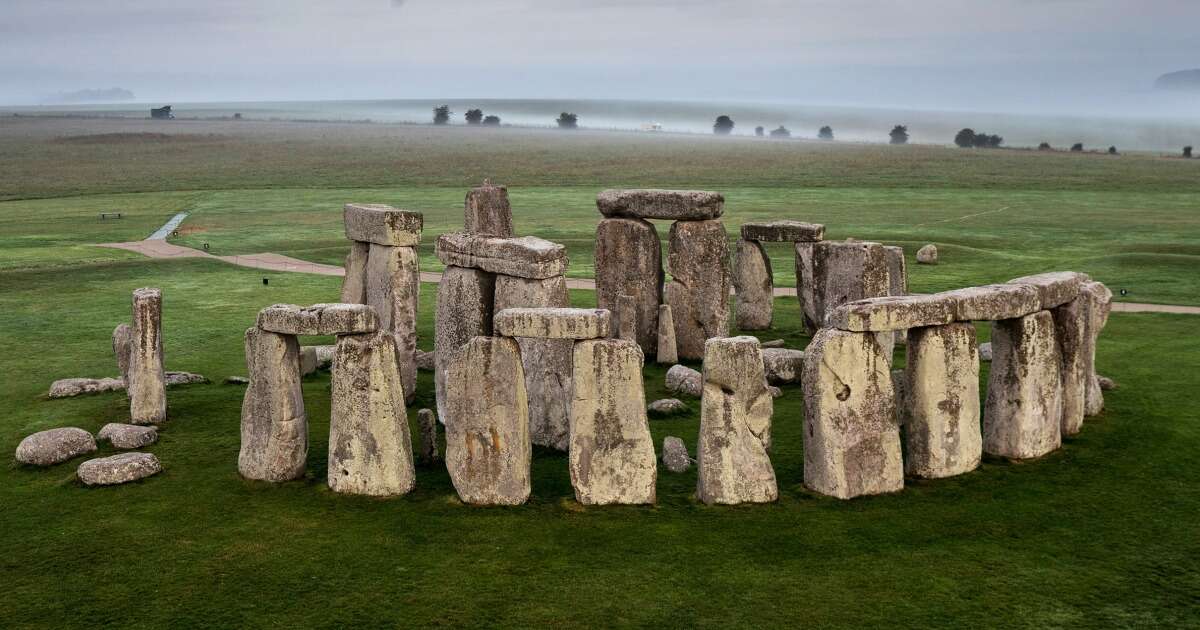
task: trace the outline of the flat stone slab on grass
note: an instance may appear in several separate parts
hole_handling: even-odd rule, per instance
[[[435,246],[435,254],[443,264],[532,279],[543,279],[561,275],[565,272],[567,265],[566,249],[563,245],[532,236],[506,238],[479,236],[460,232],[444,234],[438,237]]]
[[[51,385],[48,394],[48,398],[55,399],[73,397],[81,395],[117,391],[124,391],[126,382],[119,378],[68,378],[54,381]]]
[[[260,311],[257,320],[257,326],[263,330],[280,334],[295,335],[330,335],[361,334],[375,332],[379,327],[379,319],[374,309],[365,304],[328,303],[304,307],[290,304],[278,304],[267,307]]]
[[[652,416],[662,417],[679,414],[687,411],[688,407],[685,403],[678,399],[672,398],[666,398],[653,401],[647,407],[648,413]]]
[[[420,243],[423,226],[423,217],[421,213],[398,209],[384,204],[345,204],[344,209],[345,234],[349,240],[389,246],[401,246],[412,247]]]
[[[121,454],[85,461],[77,468],[77,476],[85,485],[92,486],[118,485],[150,477],[162,471],[162,465],[154,454],[135,452]]]
[[[1036,287],[1039,291],[1041,302],[1041,309],[1046,310],[1059,306],[1073,300],[1079,295],[1084,283],[1091,279],[1085,274],[1066,271],[1068,272],[1052,272],[1021,277],[1010,280],[1009,284],[1027,285]]]
[[[821,224],[815,224],[791,220],[776,220],[772,221],[742,223],[741,228],[741,239],[762,242],[815,242],[824,240],[825,226]]]
[[[627,217],[647,219],[678,220],[702,220],[719,218],[723,213],[724,196],[719,193],[707,191],[669,190],[657,189],[612,189],[601,192],[597,197],[597,207],[601,214],[607,217]]]
[[[870,298],[848,303],[838,307],[828,316],[827,325],[834,328],[857,332],[881,332],[906,330],[910,328],[948,324],[955,321],[955,301],[938,294],[930,295],[891,296]]]
[[[67,427],[41,431],[28,436],[21,441],[16,450],[15,457],[19,463],[40,466],[49,466],[63,462],[83,454],[94,452],[97,448],[95,440],[91,434],[83,429],[72,427]]]
[[[156,443],[158,438],[156,427],[117,423],[108,423],[102,427],[97,436],[100,440],[110,442],[113,447],[121,449],[138,449]]]
[[[956,321],[995,321],[1022,317],[1041,310],[1039,293],[1036,287],[1022,284],[994,284],[990,285],[962,288],[937,294],[953,301]]]
[[[501,336],[558,339],[574,339],[579,340],[603,338],[610,336],[611,316],[610,311],[603,309],[559,308],[509,308],[499,311],[494,318],[494,330]]]

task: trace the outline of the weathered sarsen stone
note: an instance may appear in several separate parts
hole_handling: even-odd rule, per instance
[[[747,330],[765,330],[771,327],[773,316],[773,278],[770,260],[761,244],[755,241],[741,239],[737,242],[736,257],[733,280],[736,296],[736,321],[738,329]]]
[[[1088,300],[1088,336],[1089,346],[1084,353],[1087,364],[1085,369],[1090,375],[1087,381],[1085,408],[1086,415],[1090,416],[1098,414],[1103,410],[1104,400],[1099,378],[1096,373],[1096,350],[1100,333],[1106,325],[1111,308],[1113,294],[1106,286],[1098,282],[1086,282],[1081,289],[1081,295],[1086,296]]]
[[[112,335],[112,344],[121,378],[124,382],[128,382],[133,338],[133,328],[128,324],[122,323],[115,328]]]
[[[308,444],[308,427],[301,388],[298,357],[299,345],[295,336],[273,333],[253,326],[245,333],[245,353],[250,382],[244,397],[241,418],[241,444],[238,463],[240,475],[249,479],[278,482],[300,478],[304,475]]]
[[[992,455],[1019,459],[1039,457],[1059,448],[1061,444],[1062,394],[1061,379],[1061,356],[1055,336],[1054,320],[1049,311],[1040,311],[1032,315],[995,322],[992,329],[993,357],[989,379],[983,423],[984,451]]]
[[[93,452],[98,449],[95,440],[91,434],[83,429],[72,427],[66,427],[41,431],[28,436],[21,441],[16,450],[15,459],[22,464],[40,466],[49,466],[63,462],[83,454]]]
[[[665,388],[669,391],[675,393],[681,393],[696,397],[701,397],[703,384],[702,374],[698,371],[683,365],[675,365],[667,370],[665,377]]]
[[[662,299],[663,274],[660,241],[654,225],[642,219],[613,218],[602,220],[597,227],[594,256],[597,306],[617,313],[619,295],[632,295],[636,311],[636,338],[646,354],[656,351],[656,332],[658,328],[658,309]]]
[[[664,304],[659,306],[658,317],[657,346],[656,362],[660,364],[674,364],[678,362],[678,356],[673,314],[670,305]]]
[[[646,219],[685,220],[702,220],[719,218],[723,213],[724,198],[720,193],[704,191],[646,189],[612,189],[601,192],[597,197],[597,208],[604,217],[626,217]]]
[[[994,284],[959,289],[936,294],[953,302],[955,319],[959,321],[995,321],[1020,317],[1040,311],[1040,294],[1035,286],[1016,284]]]
[[[381,245],[411,247],[420,243],[423,226],[423,217],[421,213],[398,209],[382,204],[345,204],[344,209],[344,223],[346,236],[350,241],[364,242]]]
[[[749,241],[766,242],[817,242],[824,239],[825,225],[808,223],[792,220],[771,220],[773,221],[753,222],[743,223],[740,229],[742,239]]]
[[[416,363],[415,358],[417,338],[416,330],[419,306],[420,282],[419,259],[414,247],[393,247],[371,244],[367,270],[366,303],[374,309],[379,319],[379,329],[393,334],[406,400],[411,403],[416,393]]]
[[[889,294],[893,296],[902,296],[908,294],[908,283],[907,268],[905,256],[903,248],[899,246],[884,246],[888,261],[889,281]]]
[[[979,395],[979,359],[976,344],[976,331],[972,324],[964,322],[936,326],[912,328],[908,332],[907,363],[904,381],[906,389],[899,407],[905,436],[905,473],[925,478],[940,478],[966,473],[978,467],[982,452]]]
[[[417,416],[421,439],[420,444],[420,460],[423,465],[430,465],[441,460],[437,439],[437,420],[432,410],[428,409],[420,409]]]
[[[921,247],[916,254],[916,259],[919,264],[937,264],[939,259],[938,248],[933,244],[928,244]]]
[[[1073,300],[1050,310],[1054,322],[1061,362],[1062,403],[1061,432],[1063,436],[1076,435],[1082,428],[1086,410],[1087,382],[1093,378],[1093,374],[1089,369],[1090,339],[1088,328],[1089,296],[1081,294]]]
[[[1009,281],[1010,284],[1026,285],[1036,287],[1039,292],[1041,309],[1047,310],[1066,303],[1077,297],[1084,283],[1090,280],[1085,274],[1074,272],[1051,272],[1017,278]]]
[[[155,443],[158,439],[157,428],[153,426],[145,426],[117,423],[108,423],[103,426],[97,435],[98,439],[110,442],[114,448],[125,449],[132,449],[141,448]]]
[[[113,391],[120,391],[125,389],[125,380],[118,378],[68,378],[56,380],[52,383],[48,392],[48,397],[54,399],[72,397],[87,394],[101,393]]]
[[[458,232],[440,235],[435,244],[435,254],[444,265],[479,269],[485,271],[519,277],[535,279],[543,279],[563,275],[568,263],[565,246],[535,237],[505,238],[481,236]]]
[[[344,303],[366,303],[367,265],[371,243],[352,241],[350,250],[344,262],[345,274],[342,287],[340,301]]]
[[[472,189],[466,194],[464,217],[464,231],[475,234],[502,237],[512,237],[514,233],[512,211],[506,186],[493,184],[486,180],[481,186]]]
[[[890,288],[886,250],[879,243],[863,242],[824,241],[813,245],[813,289],[816,323],[823,326],[828,315],[841,305],[863,299],[888,296]]]
[[[466,503],[484,505],[517,505],[525,502],[530,494],[531,447],[525,382],[519,349],[515,340],[501,337],[475,337],[451,358],[446,367],[446,406],[449,414],[443,418],[446,431],[446,465],[458,495]]]
[[[831,327],[858,332],[872,332],[903,331],[914,327],[942,325],[955,321],[954,302],[939,294],[928,295],[887,296],[863,299],[841,305],[828,314],[826,324]]]
[[[686,445],[680,438],[673,436],[666,436],[663,441],[662,453],[661,458],[663,464],[670,472],[677,473],[682,473],[687,471],[691,467],[692,461],[688,453]]]
[[[704,380],[697,454],[698,468],[697,497],[707,504],[761,503],[775,501],[778,496],[776,477],[768,454],[771,443],[771,422],[773,411],[773,398],[767,390],[762,358],[757,339],[750,337],[714,338],[707,342],[704,360]]]
[[[450,266],[443,271],[436,297],[435,335],[435,382],[438,418],[444,424],[446,420],[445,393],[445,367],[456,352],[475,336],[488,336],[492,334],[495,285],[495,275],[481,270]]]
[[[725,337],[728,333],[728,300],[731,283],[728,244],[723,224],[718,220],[701,221],[677,221],[672,225],[669,241],[668,267],[672,277],[666,288],[665,302],[671,306],[675,327],[678,356],[685,359],[699,359],[703,357],[705,340],[715,337]]]
[[[783,348],[764,348],[762,352],[765,372],[768,384],[777,385],[799,383],[801,380],[805,358],[805,351]]]
[[[643,352],[633,340],[589,340],[574,344],[574,390],[571,411],[569,468],[576,499],[586,505],[625,504],[651,504],[655,502],[657,473],[653,439],[649,431],[642,380]]]
[[[142,288],[134,291],[132,301],[133,321],[132,328],[133,334],[130,346],[129,367],[126,389],[129,396],[131,420],[134,424],[158,424],[166,421],[167,409],[161,317],[162,313],[162,294],[158,288]]]
[[[811,332],[815,332],[823,323],[823,319],[819,315],[816,308],[814,278],[813,257],[814,243],[808,242],[796,242],[794,246],[795,254],[795,273],[797,298],[800,304],[804,320],[805,328]]]
[[[82,483],[89,486],[116,485],[139,480],[159,473],[162,469],[161,464],[156,456],[150,453],[132,452],[84,461],[77,469],[77,476]]]
[[[262,309],[257,316],[257,326],[265,331],[288,335],[325,335],[358,334],[373,332],[379,328],[379,319],[375,310],[367,304],[327,303],[308,306],[277,304]]]
[[[559,308],[537,307],[535,308],[508,308],[498,311],[494,318],[494,329],[498,335],[513,337],[523,337],[553,339],[568,339],[581,340],[603,338],[610,336],[611,322],[611,313],[603,309]]]

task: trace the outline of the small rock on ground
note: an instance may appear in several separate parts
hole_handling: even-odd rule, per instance
[[[97,445],[92,435],[83,429],[72,427],[66,427],[37,432],[24,438],[16,449],[15,458],[19,463],[40,466],[49,466],[69,460],[79,455],[96,451]]]
[[[938,251],[936,246],[932,244],[927,244],[919,249],[916,255],[917,262],[921,264],[938,264]]]
[[[992,342],[986,342],[978,345],[979,357],[981,361],[992,361]]]
[[[81,482],[89,486],[122,484],[142,479],[159,473],[163,469],[157,457],[149,453],[133,452],[89,460],[82,463],[77,470],[77,475]]]
[[[156,443],[158,438],[156,427],[117,423],[107,423],[97,434],[98,439],[109,441],[113,447],[121,449],[136,449]]]
[[[1108,377],[1097,374],[1096,379],[1102,391],[1109,391],[1117,389],[1118,385],[1114,380]]]
[[[687,405],[678,399],[672,398],[656,400],[649,404],[647,408],[648,413],[655,416],[666,416],[678,414],[688,410]]]
[[[686,471],[690,468],[692,461],[688,454],[686,446],[680,438],[672,436],[668,436],[664,438],[661,459],[664,465],[670,472],[681,473]]]

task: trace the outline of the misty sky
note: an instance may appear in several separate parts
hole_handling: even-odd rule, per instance
[[[646,0],[199,0],[192,2],[141,0],[4,0],[0,17],[0,104],[32,104],[55,92],[120,86],[134,91],[140,101],[482,97],[505,98],[628,98],[742,100],[1017,111],[1098,111],[1137,115],[1157,97],[1148,91],[1155,77],[1167,71],[1200,67],[1200,0]]]

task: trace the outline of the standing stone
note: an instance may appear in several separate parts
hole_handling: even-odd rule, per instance
[[[706,344],[703,375],[704,379],[697,456],[699,470],[697,488],[697,497],[706,504],[728,504],[773,502],[778,496],[776,478],[769,456],[773,399],[766,387],[761,351],[755,337],[739,337],[710,339]]]
[[[687,471],[691,467],[692,461],[689,455],[685,444],[682,439],[674,436],[666,436],[663,441],[661,460],[663,464],[670,472],[677,473],[682,473]]]
[[[404,390],[407,400],[411,402],[416,394],[416,353],[418,305],[420,288],[419,263],[415,247],[391,247],[371,243],[367,266],[366,302],[378,313],[380,330],[390,332],[394,337]]]
[[[805,405],[804,434],[804,484],[815,492],[843,499],[902,490],[904,474],[894,389],[887,359],[875,335],[869,333],[822,329],[807,347],[803,382]]]
[[[669,304],[663,304],[659,306],[658,315],[657,348],[656,362],[660,364],[674,364],[678,362],[678,356],[673,315]]]
[[[665,302],[671,306],[675,327],[678,356],[685,359],[698,359],[703,358],[705,341],[710,338],[728,336],[728,301],[731,285],[728,245],[724,226],[718,219],[700,221],[676,221],[672,226],[669,239],[668,266],[672,279],[666,286]]]
[[[572,349],[575,341],[568,339],[527,338],[517,338],[523,364],[527,396],[530,436],[534,444],[566,450],[569,440],[572,381]],[[569,303],[569,296],[564,276],[537,280],[497,275],[495,281],[495,295],[494,306],[496,313],[510,308],[535,307],[566,307]]]
[[[501,337],[476,337],[449,358],[446,367],[446,407],[449,414],[443,417],[446,433],[446,465],[459,497],[466,503],[482,505],[516,505],[524,503],[530,494],[531,447],[525,382],[519,348],[515,340]]]
[[[477,269],[448,266],[443,272],[436,298],[435,339],[435,384],[438,418],[444,425],[447,417],[445,402],[445,368],[455,353],[475,336],[490,336],[492,332],[495,279],[493,274]]]
[[[821,327],[815,301],[814,284],[813,254],[815,243],[811,242],[796,242],[794,246],[795,252],[795,272],[797,296],[802,311],[805,327],[809,331],[814,333]]]
[[[362,304],[367,302],[367,266],[371,244],[364,242],[352,241],[350,251],[345,260],[345,274],[342,285],[340,301],[344,303]]]
[[[936,326],[913,328],[908,331],[907,362],[904,379],[905,389],[900,408],[905,437],[905,473],[925,478],[940,478],[966,473],[978,467],[982,452],[979,395],[979,362],[974,325],[965,322]]]
[[[1089,348],[1085,351],[1086,369],[1089,374],[1086,384],[1085,414],[1091,416],[1099,414],[1104,409],[1104,398],[1100,381],[1096,374],[1095,359],[1099,335],[1106,324],[1110,313],[1113,294],[1106,286],[1098,282],[1086,282],[1081,289],[1081,295],[1087,297],[1088,301],[1087,319]]]
[[[437,440],[437,420],[432,410],[428,409],[419,409],[417,416],[421,439],[420,448],[420,461],[427,466],[441,460]]]
[[[658,309],[662,299],[663,274],[660,241],[654,225],[642,219],[615,218],[602,220],[597,227],[595,249],[595,274],[597,306],[619,314],[618,299],[621,294],[633,296],[637,313],[636,319],[637,341],[646,354],[656,351],[656,332],[659,328]]]
[[[126,387],[130,400],[131,421],[135,424],[158,424],[165,421],[167,411],[162,332],[161,328],[162,300],[161,290],[154,288],[142,288],[134,291],[132,303],[133,317],[133,336],[130,346],[129,373]]]
[[[1049,311],[1040,311],[1032,315],[994,322],[992,330],[993,355],[983,421],[984,451],[992,455],[1019,459],[1039,457],[1059,448],[1061,444],[1062,394],[1061,379],[1061,356],[1055,336],[1054,319]]]
[[[629,504],[653,504],[656,497],[656,456],[648,424],[642,377],[643,353],[633,340],[590,340],[575,343],[573,354],[575,382],[571,411],[569,469],[577,501],[586,505]]]
[[[316,346],[300,346],[299,356],[300,372],[302,377],[307,376],[316,372],[318,368],[318,363],[316,350]]]
[[[938,251],[936,246],[932,244],[927,244],[919,249],[916,255],[916,259],[919,264],[938,264]]]
[[[1062,404],[1061,431],[1062,436],[1076,435],[1082,428],[1086,409],[1087,383],[1094,378],[1090,366],[1091,343],[1088,328],[1089,297],[1083,294],[1073,300],[1050,310],[1053,317],[1061,360]]]
[[[622,294],[618,296],[617,305],[617,310],[615,311],[617,328],[616,333],[617,338],[626,340],[637,341],[638,316],[634,297],[626,294]]]
[[[494,185],[487,180],[480,186],[472,189],[466,194],[464,232],[489,236],[512,237],[514,232],[511,206],[508,197],[506,186]]]
[[[894,296],[903,296],[908,294],[907,270],[904,252],[903,248],[898,246],[884,246],[887,258],[889,278],[889,295]]]
[[[773,315],[773,281],[771,263],[762,245],[758,241],[738,240],[736,251],[737,258],[733,278],[736,296],[736,323],[738,328],[744,330],[768,330],[771,326]]]
[[[133,328],[128,324],[122,323],[115,328],[112,335],[112,344],[118,367],[123,383],[127,385],[129,378],[129,372],[133,339]]]
[[[327,478],[330,489],[340,493],[382,496],[402,495],[412,490],[415,484],[415,475],[403,384],[393,335],[384,329],[372,334],[338,336],[336,358],[331,380],[331,411]]]
[[[823,241],[815,244],[813,252],[814,304],[817,325],[826,326],[826,317],[838,307],[849,302],[870,298],[888,296],[890,289],[887,254],[881,244],[868,242]]]
[[[268,332],[253,326],[245,333],[245,353],[250,382],[244,397],[241,418],[241,445],[238,464],[240,474],[248,479],[278,482],[300,478],[304,475],[308,444],[307,420],[301,388],[299,368],[299,345],[296,336]]]

